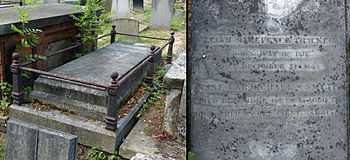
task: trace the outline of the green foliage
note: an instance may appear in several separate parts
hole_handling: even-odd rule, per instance
[[[101,0],[87,0],[85,7],[82,8],[83,12],[83,14],[79,16],[72,16],[75,21],[75,25],[80,28],[82,43],[86,45],[90,45],[94,44],[98,35],[103,34],[104,30],[104,27],[107,23],[109,16],[109,15],[105,10],[103,6],[103,1]]]
[[[188,160],[196,160],[196,157],[194,153],[192,152],[188,152],[187,157]]]
[[[12,103],[12,95],[11,97],[12,90],[12,86],[9,84],[5,82],[1,82],[3,83],[0,83],[1,100],[0,101],[0,109],[5,110],[9,107],[8,106]]]
[[[163,79],[166,73],[166,71],[163,67],[159,67],[159,65],[156,70],[155,78],[153,82],[153,86],[152,87],[148,87],[147,86],[146,91],[150,92],[150,96],[148,98],[146,103],[145,104],[145,108],[147,108],[150,106],[154,105],[154,103],[161,99],[164,94],[165,96],[166,92],[166,88],[164,87],[164,83]]]
[[[89,151],[88,156],[88,160],[119,160],[118,156],[117,156],[113,154],[108,154],[104,152],[98,150],[98,149],[94,147]]]
[[[29,20],[28,22],[29,15],[29,11],[32,9],[30,5],[36,4],[39,2],[35,0],[25,0],[24,4],[28,5],[24,7],[17,7],[16,10],[18,14],[19,24],[15,25],[12,24],[11,27],[12,31],[19,34],[21,39],[19,44],[18,42],[17,47],[17,49],[23,48],[34,47],[39,43],[39,39],[38,34],[43,31],[42,30],[35,28],[30,27],[28,26]],[[33,60],[31,61],[38,60],[42,60],[46,59],[45,57],[33,54],[27,53],[21,53],[25,58],[25,60]],[[26,51],[21,51],[24,52]]]

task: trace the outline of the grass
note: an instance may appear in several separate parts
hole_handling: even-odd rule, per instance
[[[176,12],[180,14],[177,16],[173,16],[173,18],[171,22],[171,27],[170,31],[165,29],[159,29],[149,28],[139,34],[142,36],[146,36],[164,38],[170,38],[170,34],[172,31],[185,33],[186,31],[186,8],[184,4],[180,2],[176,2],[174,7],[175,7]],[[141,43],[149,45],[161,46],[167,42],[163,41],[145,38],[130,38],[129,36],[117,35],[117,40],[115,40],[119,42],[132,43]],[[145,3],[145,5],[144,12],[132,12],[132,18],[140,20],[142,25],[151,26],[152,8],[153,7],[149,4]],[[108,37],[101,40],[98,43],[98,47],[102,47],[108,45],[110,42],[110,38]],[[110,32],[111,28],[111,24],[106,27],[106,33]],[[162,55],[165,56],[166,54],[167,49],[165,48]]]

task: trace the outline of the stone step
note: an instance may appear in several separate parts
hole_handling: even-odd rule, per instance
[[[58,96],[54,94],[49,93],[36,90],[34,90],[31,94],[31,95],[44,104],[47,104],[57,106],[61,109],[64,110],[68,110],[80,116],[87,117],[85,118],[93,119],[101,121],[104,121],[105,116],[107,111],[107,109],[105,106],[101,106],[83,102],[84,101],[80,101],[68,98],[69,97]]]
[[[125,75],[150,54],[150,47],[148,46],[131,44],[114,43],[98,50],[50,71],[50,72],[90,82],[108,86],[111,81],[110,75],[114,72],[118,72],[121,77]],[[41,76],[35,81],[33,91],[30,96],[34,99],[37,99],[46,103],[53,104],[58,108],[75,112],[79,115],[99,120],[103,120],[105,113],[106,115],[107,98],[108,96],[107,91],[103,91],[69,82],[65,82],[45,76]],[[117,92],[118,96],[116,100],[118,107],[142,82],[147,73],[153,64],[148,63],[140,69],[133,73],[118,87]],[[155,63],[159,63],[159,57]]]
[[[78,136],[78,143],[88,146],[96,147],[102,150],[110,153],[114,153],[124,141],[125,139],[139,119],[137,115],[138,115],[149,95],[150,94],[145,94],[139,99],[137,103],[128,113],[128,115],[118,120],[117,129],[115,132],[105,129],[106,124],[102,121],[92,120],[75,114],[63,112],[59,110],[53,109],[43,111],[35,109],[31,104],[26,104],[21,106],[13,104],[10,107],[9,117],[28,123],[34,124],[44,128],[52,129],[67,133]]]

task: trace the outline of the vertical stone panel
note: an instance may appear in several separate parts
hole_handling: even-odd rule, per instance
[[[313,159],[322,160],[344,160],[348,159],[347,125],[348,121],[348,93],[346,51],[347,44],[346,37],[346,3],[342,0],[256,0],[252,1],[212,0],[192,1],[192,48],[191,107],[191,149],[200,160],[210,160],[214,159],[227,160],[308,160]]]

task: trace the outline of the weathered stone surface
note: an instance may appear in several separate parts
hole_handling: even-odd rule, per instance
[[[114,0],[116,1],[112,1],[112,15],[113,17],[122,18],[128,18],[130,15],[130,11],[131,7],[130,0]]]
[[[174,5],[175,0],[152,0],[152,20],[151,24],[152,28],[170,28],[171,20],[173,15]]]
[[[166,88],[171,89],[182,89],[184,82],[186,78],[186,53],[180,53],[179,56],[173,63],[166,74],[164,78],[164,81]]]
[[[177,125],[177,120],[179,111],[181,94],[181,90],[175,89],[171,89],[168,93],[166,97],[165,105],[164,122],[164,129],[171,135],[175,137],[176,137]]]
[[[122,157],[130,159],[138,153],[147,154],[156,154],[160,152],[159,146],[157,146],[157,144],[155,140],[151,137],[146,135],[144,131],[146,127],[145,123],[141,120],[137,122],[137,123],[132,130],[123,143],[120,147],[119,153]]]
[[[125,33],[129,34],[138,35],[139,33],[139,27],[140,25],[138,20],[130,18],[118,18],[113,20],[113,23],[114,25],[115,23],[117,32]],[[131,37],[129,38],[133,38],[135,37]]]
[[[6,160],[36,160],[36,154],[37,150],[36,145],[37,147],[38,130],[37,126],[33,126],[32,124],[26,123],[21,122],[13,119],[9,119],[7,123],[6,144]]]
[[[160,155],[148,155],[137,153],[139,154],[137,154],[129,160],[174,160],[176,159],[170,158],[165,158]]]
[[[184,142],[185,145],[186,141],[186,107],[186,89],[186,81],[183,86],[183,88],[180,101],[179,109],[176,121],[177,125],[176,126],[177,129],[176,134],[177,139],[181,142]]]
[[[330,0],[326,1],[310,0],[285,0],[245,1],[219,0],[221,1],[202,0],[204,1],[193,1],[192,42],[191,117],[191,149],[199,160],[225,159],[250,160],[295,160],[328,159],[344,160],[349,159],[347,125],[348,121],[347,100],[348,85],[346,67],[346,11],[343,0]]]
[[[78,136],[79,138],[77,143],[82,144],[89,146],[94,146],[100,148],[105,151],[113,154],[116,148],[115,143],[116,137],[115,132],[111,131],[105,129],[105,123],[100,121],[95,121],[91,120],[71,114],[63,113],[59,111],[55,110],[45,111],[40,111],[33,109],[31,105],[22,105],[24,106],[12,105],[10,107],[10,117],[23,121],[56,130]]]
[[[82,12],[78,8],[73,5],[65,4],[47,4],[43,5],[38,5],[31,9],[31,12],[29,12],[28,19],[33,27],[38,27],[58,24],[72,20],[71,15],[80,13]],[[13,32],[11,29],[11,24],[14,24],[19,22],[18,18],[18,14],[15,7],[11,7],[9,8],[4,8],[0,10],[0,35],[5,35]]]
[[[51,130],[43,128],[40,128],[39,133],[38,140],[39,138],[38,143],[37,160],[75,160],[76,158],[77,141],[78,137],[76,136],[65,133],[58,131]]]
[[[103,85],[109,85],[111,81],[110,75],[114,72],[118,72],[121,78],[130,70],[150,54],[150,47],[148,46],[121,44],[123,43],[115,43],[86,55],[50,71],[51,73],[55,73],[82,80]],[[40,76],[35,82],[33,91],[31,94],[33,98],[38,99],[47,103],[53,104],[60,108],[69,110],[86,117],[97,119],[102,121],[106,112],[107,100],[107,92],[78,85],[47,78],[46,76]],[[123,82],[117,90],[118,94],[117,104],[121,103],[133,90],[137,88],[142,81],[150,65],[146,65],[130,76],[128,80]]]
[[[144,0],[133,0],[133,10],[136,11],[144,11]]]

